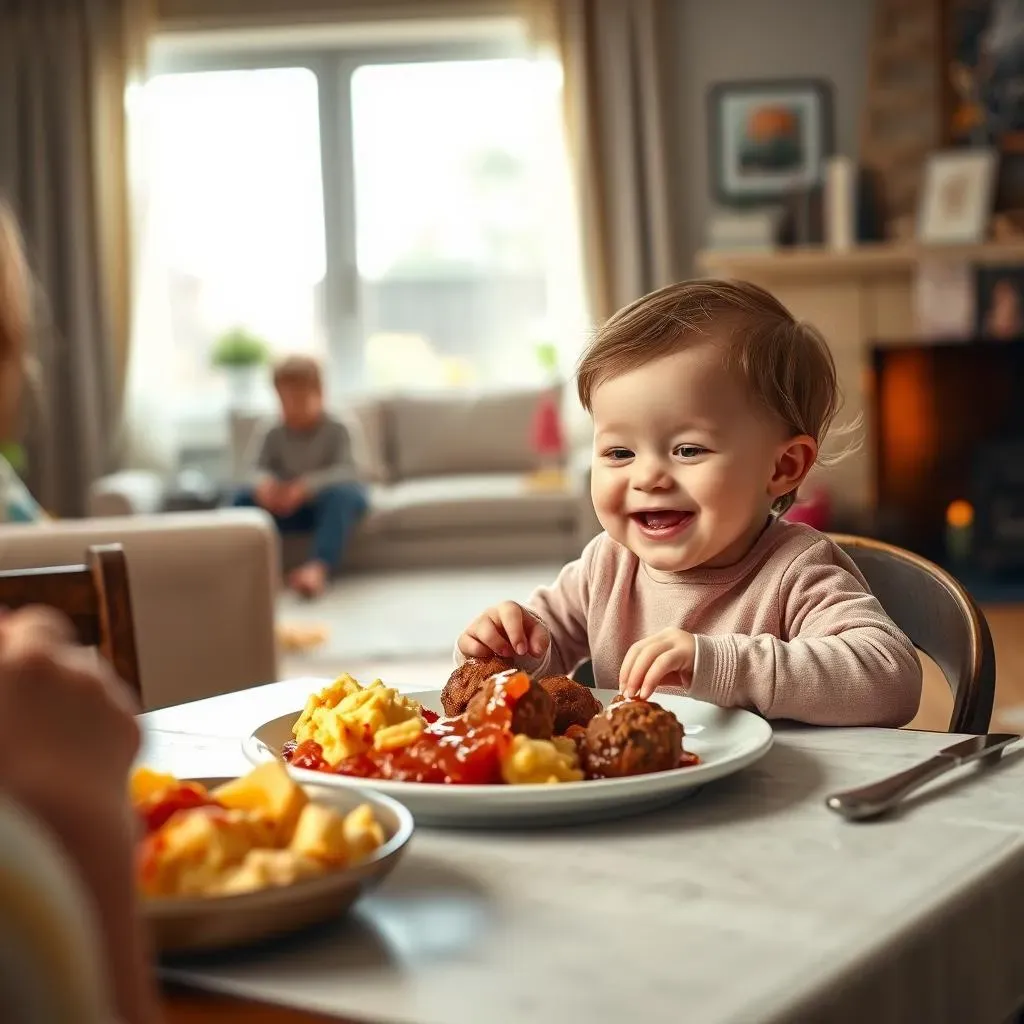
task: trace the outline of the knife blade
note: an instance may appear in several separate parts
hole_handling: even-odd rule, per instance
[[[996,760],[1006,747],[1022,738],[1018,734],[987,734],[968,738],[943,749],[930,758],[910,768],[865,786],[833,794],[826,798],[826,806],[849,820],[865,820],[876,817],[890,810],[909,794],[948,771],[979,759],[991,757]]]

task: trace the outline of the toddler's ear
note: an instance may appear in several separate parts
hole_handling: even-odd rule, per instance
[[[773,474],[768,486],[768,494],[772,501],[798,488],[813,466],[818,454],[818,443],[808,435],[799,435],[788,439],[780,444],[776,452]]]

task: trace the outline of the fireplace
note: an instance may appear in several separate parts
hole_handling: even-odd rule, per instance
[[[874,503],[877,535],[953,568],[960,576],[1024,581],[1024,340],[876,346],[873,350],[869,408],[874,449]]]

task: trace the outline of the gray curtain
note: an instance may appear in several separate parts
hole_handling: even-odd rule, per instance
[[[127,0],[0,0],[0,191],[10,203],[22,227],[39,292],[37,338],[39,385],[36,399],[29,404],[25,441],[28,457],[27,482],[45,509],[62,516],[82,515],[89,483],[112,468],[117,364],[123,353],[117,336],[126,318],[115,297],[126,293],[127,251],[112,261],[111,237],[119,231],[118,212],[104,207],[104,197],[123,193],[124,163],[118,132],[112,132],[104,90],[113,90],[121,119],[124,105],[123,48]],[[113,170],[104,174],[104,161],[112,159]],[[111,288],[112,270],[120,280]]]
[[[601,321],[620,307],[676,278],[676,240],[669,184],[671,177],[666,118],[667,70],[675,58],[672,49],[671,0],[519,0],[537,42],[556,51],[563,68],[567,134],[575,169],[591,313]]]

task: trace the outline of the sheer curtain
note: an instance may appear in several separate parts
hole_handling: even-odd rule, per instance
[[[522,0],[522,7],[537,44],[556,53],[563,67],[565,119],[581,215],[588,294],[592,313],[599,321],[646,292],[672,281],[675,276],[674,227],[669,195],[670,166],[667,144],[665,72],[673,36],[669,22],[670,0]]]
[[[128,105],[130,193],[133,214],[132,231],[134,259],[133,273],[134,291],[129,334],[130,342],[125,381],[122,420],[122,462],[126,467],[166,472],[175,468],[178,455],[178,439],[172,387],[174,351],[172,331],[172,304],[169,296],[164,223],[167,213],[161,206],[154,176],[160,171],[153,163],[146,133],[146,94],[141,86],[130,93]]]

